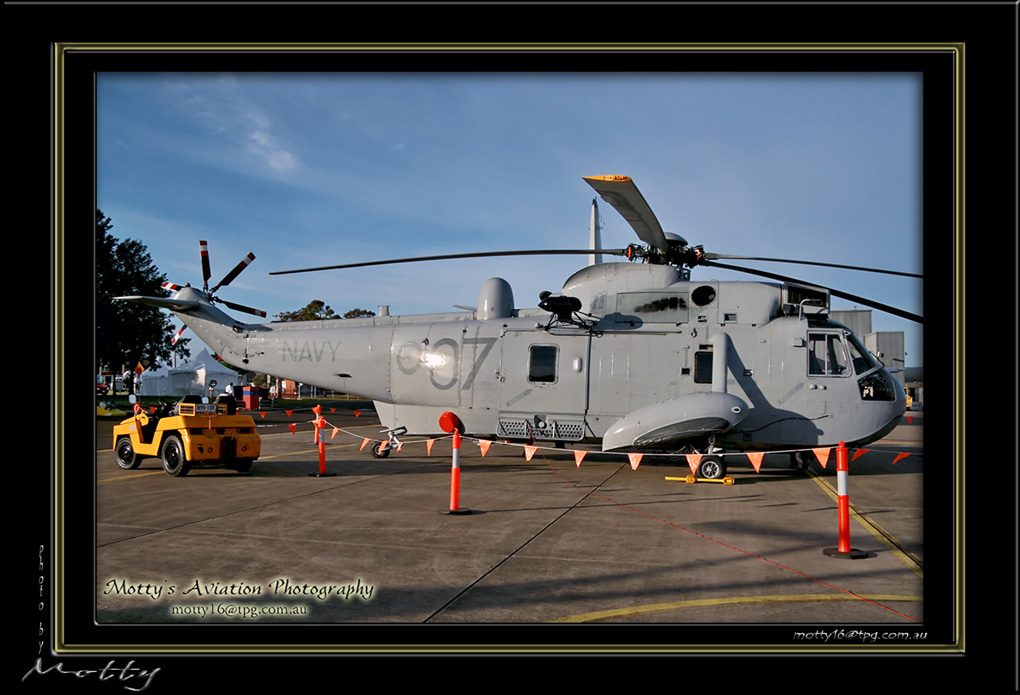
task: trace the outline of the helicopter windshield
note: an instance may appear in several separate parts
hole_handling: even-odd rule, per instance
[[[858,376],[879,366],[876,360],[866,348],[861,344],[856,336],[852,333],[845,333],[854,370]]]
[[[848,376],[854,373],[861,375],[877,367],[877,362],[852,333],[844,332],[820,332],[808,334],[809,351],[808,374],[812,376]]]

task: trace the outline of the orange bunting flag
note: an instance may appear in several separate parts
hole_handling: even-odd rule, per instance
[[[532,458],[537,450],[537,447],[533,446],[528,446],[524,446],[525,454],[525,459],[530,462]]]
[[[892,463],[892,465],[894,465],[899,461],[911,455],[908,453],[900,452],[895,458]]]
[[[267,414],[263,412],[259,412],[260,416],[260,417],[264,419],[266,415]]]
[[[368,444],[370,440],[368,438],[364,438],[360,448],[359,451],[364,449],[367,444]]]
[[[587,451],[581,450],[574,450],[574,456],[577,467],[580,467],[582,461],[586,455]]]
[[[337,408],[333,407],[329,409],[331,413],[335,413],[336,409]]]
[[[322,409],[321,405],[317,405],[312,408],[312,412],[316,414],[316,415],[320,415],[322,411]]]
[[[764,452],[747,452],[747,455],[751,462],[756,472],[760,472],[762,461],[764,456]]]
[[[478,444],[480,448],[482,457],[484,457],[489,449],[492,442],[485,440],[479,440]]]
[[[296,433],[296,424],[292,424],[294,423],[288,425],[289,428],[293,435],[294,434]]]
[[[360,417],[361,411],[357,410],[354,411],[355,417]]]
[[[855,460],[860,456],[864,454],[869,452],[871,450],[869,450],[860,449],[855,451],[854,455],[851,457],[851,461]]]
[[[822,467],[826,468],[827,461],[829,457],[830,452],[830,448],[813,448],[812,450],[818,459]]]
[[[331,433],[331,439],[334,439],[337,434],[340,430],[336,427],[334,427]]]
[[[686,457],[690,468],[693,473],[697,474],[697,469],[701,459],[702,455],[700,454],[687,454]]]
[[[637,453],[629,453],[628,456],[632,470],[637,470],[638,467],[643,456],[643,454]]]
[[[906,418],[908,422],[908,424],[912,424],[912,422],[913,416],[907,416]]]
[[[435,441],[434,439],[430,439],[426,441],[427,455],[430,456],[433,445]]]
[[[290,417],[291,417],[293,412],[292,410],[285,410],[285,411],[289,418]]]

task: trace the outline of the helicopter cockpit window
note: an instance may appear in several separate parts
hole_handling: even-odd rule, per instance
[[[853,334],[848,333],[846,336],[851,359],[854,369],[857,374],[862,374],[878,366],[878,362]]]
[[[850,373],[846,350],[841,334],[833,333],[811,333],[808,337],[808,374],[812,376],[845,376]]]
[[[530,348],[528,381],[539,383],[551,383],[556,381],[557,347],[545,345],[532,345]]]
[[[617,295],[617,313],[624,316],[632,315],[640,317],[645,323],[683,323],[689,321],[689,308],[687,294],[676,292],[625,292]]]

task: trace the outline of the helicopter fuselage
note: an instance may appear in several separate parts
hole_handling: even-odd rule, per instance
[[[252,324],[236,321],[209,303],[199,289],[182,288],[173,299],[195,303],[177,315],[227,362],[242,368],[373,400],[385,427],[404,426],[411,434],[440,434],[439,415],[448,411],[457,414],[467,435],[505,439],[565,442],[601,441],[604,449],[675,450],[710,439],[713,446],[741,451],[870,443],[890,430],[905,410],[905,393],[847,327],[827,319],[827,295],[792,284],[680,280],[675,267],[648,264],[606,263],[585,267],[567,280],[560,294],[582,308],[576,312],[514,309],[508,284],[495,278],[485,285],[476,311],[307,322]]]

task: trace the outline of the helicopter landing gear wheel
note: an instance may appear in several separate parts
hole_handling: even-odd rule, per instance
[[[790,454],[791,464],[791,468],[798,470],[808,470],[811,464],[815,459],[812,453],[807,451],[802,451],[800,452],[794,452]]]
[[[377,442],[371,446],[371,455],[375,458],[387,458],[392,450],[387,442]]]
[[[726,473],[726,465],[723,458],[719,456],[712,455],[702,457],[698,467],[697,477],[713,480],[718,480],[724,478]]]
[[[137,468],[140,463],[142,457],[138,456],[135,451],[129,437],[121,437],[117,442],[115,449],[115,457],[120,468],[127,470],[131,470]]]

